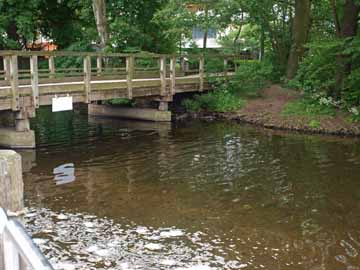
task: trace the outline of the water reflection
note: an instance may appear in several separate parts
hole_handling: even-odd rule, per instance
[[[33,207],[35,217],[29,217],[29,229],[41,239],[49,239],[47,245],[54,249],[54,245],[60,247],[57,251],[67,260],[83,264],[83,268],[116,269],[136,268],[141,269],[178,269],[199,266],[221,269],[238,269],[242,267],[249,269],[359,269],[360,261],[358,253],[360,246],[360,187],[358,183],[360,172],[360,140],[352,140],[294,135],[258,130],[229,123],[188,123],[165,127],[147,123],[89,119],[84,115],[64,114],[60,116],[44,115],[36,124],[39,147],[37,151],[36,164],[25,176],[25,187],[29,206]],[[54,185],[53,167],[70,162],[76,163],[76,180],[66,185]],[[121,249],[109,256],[118,264],[106,263],[107,259],[97,262],[99,256],[91,246],[97,243],[104,244],[118,236]],[[184,240],[168,244],[167,239],[157,239],[165,229],[170,228],[184,232]],[[97,225],[89,230],[100,228],[95,235],[80,229],[79,223],[92,222]],[[159,244],[166,249],[162,252],[147,249],[160,247],[147,244]],[[172,265],[164,265],[159,262],[167,259],[172,260]],[[86,215],[91,215],[93,221],[87,221]],[[65,215],[69,219],[59,219],[59,215]],[[101,223],[112,224],[103,228]],[[86,255],[77,249],[87,250]]]
[[[75,181],[76,177],[75,176],[75,172],[74,163],[67,163],[54,168],[53,173],[55,175],[54,178],[56,185],[61,185],[70,183],[74,181]]]

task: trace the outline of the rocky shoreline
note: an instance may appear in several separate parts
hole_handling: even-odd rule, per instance
[[[205,121],[233,121],[239,123],[247,124],[268,129],[301,133],[308,134],[331,135],[335,136],[348,137],[360,137],[360,128],[356,127],[350,128],[328,129],[320,127],[321,128],[313,128],[306,125],[296,126],[286,121],[280,124],[271,123],[260,117],[254,118],[248,116],[240,113],[227,113],[205,112],[201,112],[197,113],[182,113],[175,116],[176,121],[183,121],[191,119],[195,119]]]
[[[240,123],[244,123],[269,129],[297,132],[297,133],[316,134],[330,135],[346,137],[360,137],[360,123],[350,123],[340,111],[334,116],[322,116],[317,119],[319,122],[319,127],[313,127],[309,124],[313,118],[304,116],[294,116],[296,115],[286,116],[282,115],[282,111],[284,107],[288,102],[293,101],[299,98],[299,94],[293,91],[281,88],[280,86],[272,86],[263,90],[260,98],[249,100],[244,108],[237,112],[228,112],[224,113],[214,112],[196,112],[176,113],[175,120],[180,121],[187,119],[198,119],[206,121],[225,120],[234,121]]]

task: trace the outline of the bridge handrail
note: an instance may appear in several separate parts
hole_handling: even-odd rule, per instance
[[[22,225],[16,220],[9,219],[2,208],[0,208],[0,265],[1,263],[1,258],[3,258],[4,270],[20,270],[24,269],[31,270],[54,270],[50,264],[33,242],[30,237],[26,232]]]
[[[202,53],[196,54],[192,53],[188,54],[163,54],[149,53],[151,52],[145,53],[117,53],[95,52],[87,52],[65,51],[32,51],[10,50],[0,50],[0,57],[7,56],[12,56],[14,55],[26,57],[35,56],[52,56],[57,57],[55,56],[83,57],[87,56],[100,57],[128,57],[133,56],[137,58],[150,58],[173,57],[194,57],[198,58],[203,56],[212,57],[231,58],[242,57],[242,54],[220,54],[208,53],[204,54]]]

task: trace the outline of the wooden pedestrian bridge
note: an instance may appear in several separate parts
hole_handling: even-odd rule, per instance
[[[211,89],[211,81],[220,78],[226,78],[234,73],[241,57],[234,55],[205,55],[201,54],[171,55],[146,53],[136,54],[56,51],[52,52],[14,51],[0,51],[1,60],[0,65],[0,113],[3,122],[7,122],[7,128],[0,129],[0,145],[10,147],[35,147],[34,133],[30,130],[29,118],[35,117],[36,109],[40,106],[53,104],[54,98],[65,97],[71,97],[73,103],[89,103],[89,113],[93,114],[124,117],[138,119],[157,121],[170,121],[172,115],[168,110],[168,104],[177,93],[206,91]],[[157,108],[118,110],[102,104],[106,101],[120,98],[146,100],[158,104]]]

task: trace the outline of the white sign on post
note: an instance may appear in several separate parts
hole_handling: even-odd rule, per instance
[[[55,98],[52,98],[52,112],[56,112],[73,110],[73,100],[72,96],[60,97],[56,97],[55,95]]]

